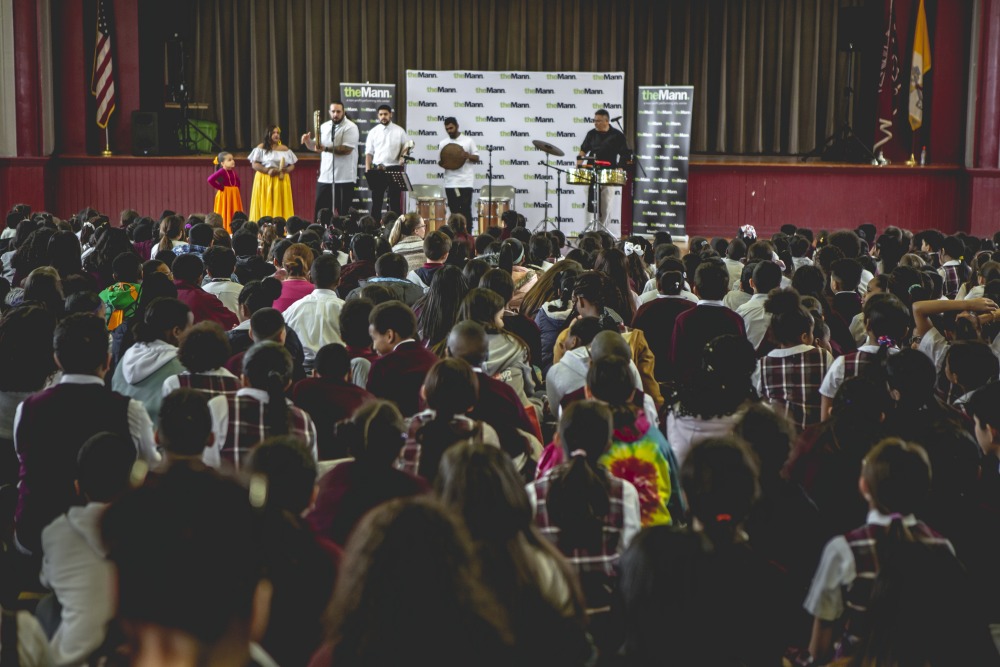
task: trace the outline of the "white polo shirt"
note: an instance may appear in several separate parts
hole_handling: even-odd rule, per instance
[[[399,164],[399,156],[408,140],[408,136],[403,128],[391,122],[386,125],[378,124],[370,129],[366,139],[365,154],[374,156],[372,162],[373,166],[387,166]]]
[[[337,155],[328,151],[322,151],[320,169],[317,182],[322,183],[356,183],[357,177],[359,131],[357,125],[345,117],[335,127],[331,119],[325,122],[320,126],[320,141],[317,148],[330,147],[348,147],[352,149],[351,153],[343,155]]]
[[[458,169],[450,170],[444,170],[444,184],[445,188],[472,188],[474,185],[475,174],[474,173],[474,163],[467,161]],[[444,149],[445,146],[451,143],[458,144],[465,151],[470,154],[478,156],[478,150],[473,140],[462,133],[456,139],[446,138],[440,141],[439,146],[439,150]]]

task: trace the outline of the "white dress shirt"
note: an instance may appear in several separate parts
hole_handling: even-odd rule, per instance
[[[153,425],[148,413],[142,403],[134,399],[130,399],[127,410],[127,417],[129,433],[140,457],[152,467],[162,459],[154,438]],[[88,384],[104,386],[104,380],[98,376],[83,374],[64,374],[58,384]],[[21,418],[23,403],[17,406],[14,419],[14,444],[17,451],[17,432]]]
[[[316,354],[323,346],[332,343],[344,344],[340,332],[339,318],[344,301],[338,297],[335,291],[327,289],[314,289],[311,293],[291,305],[284,313],[286,325],[292,328],[300,339],[304,348],[307,366],[311,367]]]
[[[349,147],[353,150],[349,154],[337,155],[329,151],[321,151],[320,156],[321,162],[317,182],[326,184],[335,183],[355,183],[357,179],[357,171],[358,159],[357,148],[360,138],[359,130],[356,124],[345,117],[335,126],[331,119],[320,125],[320,139],[316,149],[339,147]]]
[[[756,350],[765,336],[771,320],[771,314],[766,312],[764,307],[769,295],[757,293],[751,296],[747,302],[737,308],[735,312],[743,318],[748,339]]]
[[[449,170],[444,170],[444,184],[445,188],[470,188],[474,186],[474,164],[470,161],[466,161],[462,166],[457,169]],[[447,145],[451,143],[457,144],[468,153],[478,156],[478,150],[473,140],[465,135],[461,133],[456,139],[446,138],[440,141],[438,149],[442,149]]]
[[[400,164],[399,156],[408,139],[405,129],[391,122],[386,125],[378,124],[370,129],[366,139],[365,148],[365,154],[373,156],[372,165],[377,166],[382,165],[387,166]]]
[[[216,296],[222,302],[224,306],[235,314],[241,322],[245,319],[241,314],[238,298],[243,288],[243,286],[228,278],[213,278],[206,282],[202,285],[202,289],[207,292]]]

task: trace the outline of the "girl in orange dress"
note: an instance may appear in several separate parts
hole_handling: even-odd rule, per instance
[[[240,193],[240,181],[235,169],[235,160],[233,154],[226,152],[221,152],[217,158],[217,164],[221,167],[207,179],[208,184],[217,190],[213,211],[222,217],[225,230],[231,234],[231,222],[234,212],[243,211],[243,206]]]

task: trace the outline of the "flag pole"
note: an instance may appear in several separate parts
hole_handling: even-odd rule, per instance
[[[105,137],[106,143],[105,148],[102,152],[102,157],[109,157],[113,155],[113,154],[110,148],[109,131],[107,125],[105,125]]]

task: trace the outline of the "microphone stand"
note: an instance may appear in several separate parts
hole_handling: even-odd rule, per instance
[[[643,177],[648,177],[638,157],[633,149],[629,145],[627,137],[625,134],[620,121],[616,119],[616,123],[619,129],[625,137],[625,144],[635,163],[639,168],[642,173]]]
[[[494,195],[492,187],[493,183],[493,176],[492,153],[495,148],[491,145],[487,145],[486,148],[488,152],[488,168],[487,173],[488,183],[489,199],[487,202],[487,230],[493,226],[494,214],[494,210],[493,205]]]

